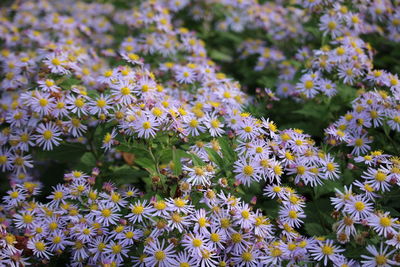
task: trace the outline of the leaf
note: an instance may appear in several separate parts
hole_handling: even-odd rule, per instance
[[[172,155],[174,166],[173,170],[175,175],[177,175],[181,174],[182,170],[182,167],[180,154],[174,145],[172,152]]]
[[[326,118],[327,116],[327,109],[325,106],[321,105],[317,105],[314,103],[310,103],[312,102],[305,104],[300,110],[296,110],[292,112],[294,113],[303,115],[307,117],[318,118],[316,119]]]
[[[86,154],[85,152],[81,158],[81,162],[85,164],[86,165],[91,166],[95,164],[96,162],[95,156],[90,152],[86,152]]]
[[[50,151],[36,151],[36,156],[40,159],[47,159],[58,160],[64,162],[69,162],[78,161],[81,157],[87,150],[85,145],[78,143],[67,143],[63,144],[59,145],[61,146],[54,147],[54,149]]]
[[[212,161],[218,165],[221,169],[224,168],[224,161],[218,153],[214,150],[210,148],[205,147],[205,151],[206,150],[209,157],[211,161]]]
[[[124,166],[117,167],[112,170],[112,174],[110,176],[116,181],[120,184],[126,184],[139,182],[141,177],[145,177],[148,176],[147,173],[141,170],[136,170],[131,167],[127,165],[122,165]]]
[[[323,227],[320,225],[316,223],[305,223],[304,227],[307,233],[311,236],[319,236],[324,235],[325,232]]]
[[[60,83],[60,87],[64,88],[65,89],[70,90],[72,86],[81,84],[82,82],[82,81],[77,79],[71,78],[65,80]]]
[[[135,159],[135,163],[142,167],[150,172],[156,172],[156,168],[154,163],[153,160],[142,155],[142,156]]]
[[[206,165],[204,161],[199,157],[196,155],[192,153],[189,154],[192,159],[194,165],[197,166],[202,166]]]
[[[217,50],[212,50],[210,53],[210,57],[214,60],[221,61],[230,62],[232,61],[232,57],[229,55]]]
[[[227,139],[227,138],[220,137],[219,139],[218,137],[218,141],[220,145],[224,159],[225,160],[226,160],[230,163],[232,163],[236,158],[236,154],[233,149],[232,146],[233,145],[230,145],[228,140]]]
[[[341,189],[343,187],[340,181],[336,180],[335,181],[329,180],[325,180],[323,184],[316,187],[314,187],[315,197],[316,199],[323,195],[335,192],[335,188]]]

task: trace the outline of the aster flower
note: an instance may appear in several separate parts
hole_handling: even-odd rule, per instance
[[[117,221],[121,215],[118,213],[118,209],[116,205],[112,203],[108,202],[104,203],[100,203],[97,210],[93,210],[92,212],[96,217],[97,221],[105,226],[114,225],[118,222]]]
[[[48,122],[50,123],[42,123],[37,127],[36,131],[38,134],[33,136],[34,139],[36,139],[36,144],[43,147],[44,150],[51,150],[53,149],[53,145],[57,146],[60,144],[61,138],[58,138],[61,134],[58,127],[52,122]]]
[[[379,169],[377,170],[372,168],[368,168],[368,170],[362,174],[364,175],[360,176],[365,179],[375,190],[381,190],[382,192],[389,191],[391,186],[389,182],[388,175],[388,171],[383,169]]]
[[[138,201],[134,204],[131,204],[129,207],[131,211],[126,217],[130,221],[133,223],[139,222],[139,223],[143,221],[145,219],[150,217],[150,208],[147,204],[147,202],[146,200],[142,202]]]
[[[344,211],[351,215],[351,216],[357,220],[367,218],[372,215],[373,207],[372,209],[372,204],[368,202],[365,198],[360,195],[356,195],[356,196],[350,198],[350,200],[345,204]]]
[[[183,83],[190,84],[194,82],[196,78],[196,74],[192,69],[185,67],[176,67],[175,70],[176,74],[175,78],[179,83]]]
[[[217,118],[216,114],[208,114],[205,119],[204,122],[205,125],[209,131],[212,137],[214,137],[221,136],[223,132],[225,131],[221,128],[225,125],[221,123],[221,121]]]
[[[188,132],[188,135],[197,136],[201,133],[205,131],[207,129],[202,125],[202,120],[200,120],[197,118],[193,116],[185,116],[183,120],[185,124],[184,124],[183,128]]]
[[[320,30],[324,32],[325,36],[326,34],[330,34],[332,37],[334,39],[342,33],[341,30],[341,26],[337,17],[332,16],[329,14],[325,14],[321,17],[320,22],[321,20],[320,26]]]
[[[261,177],[260,174],[260,169],[255,163],[255,161],[250,160],[250,163],[246,158],[242,157],[237,161],[235,162],[234,171],[236,174],[235,179],[236,177],[236,180],[242,183],[247,186],[248,186],[254,181],[259,181]]]
[[[332,240],[328,240],[324,242],[319,242],[310,247],[311,255],[312,255],[314,259],[318,261],[323,260],[324,266],[326,266],[328,262],[328,259],[334,262],[336,261],[340,254],[339,253],[344,251],[344,249],[340,249],[340,248],[334,245]]]
[[[279,219],[284,223],[288,224],[289,226],[299,228],[303,222],[301,219],[306,217],[303,211],[299,211],[295,209],[291,209],[290,207],[283,207],[285,208],[281,208],[279,212]]]
[[[151,266],[166,267],[172,266],[174,262],[174,256],[175,252],[172,244],[170,244],[165,248],[164,242],[163,240],[160,244],[159,240],[154,242],[152,242],[147,246],[145,246],[144,251],[148,256],[143,260],[145,261],[147,265]]]
[[[362,265],[363,266],[368,267],[366,266],[377,267],[388,267],[396,264],[396,262],[390,259],[389,260],[390,255],[394,253],[396,251],[394,250],[388,252],[388,247],[384,248],[383,243],[382,244],[381,242],[379,252],[376,247],[372,245],[368,245],[366,248],[369,253],[373,255],[371,256],[364,255],[360,256],[365,260],[361,261]]]
[[[188,266],[197,266],[198,264],[198,259],[194,257],[189,256],[187,253],[188,252],[179,252],[173,260],[173,262],[171,266],[175,267]]]
[[[189,173],[187,175],[186,181],[192,185],[200,185],[207,186],[211,184],[212,173],[207,171],[206,167],[204,166],[197,166],[189,167],[186,165],[182,168]]]
[[[350,138],[350,143],[349,141],[348,146],[352,146],[354,147],[351,153],[357,155],[357,156],[363,153],[366,153],[369,149],[370,151],[370,146],[367,144],[371,143],[371,140],[367,139],[365,134],[362,136],[355,136]]]
[[[143,115],[134,122],[133,125],[138,135],[138,137],[142,137],[146,138],[153,137],[156,135],[157,128],[159,124],[153,115],[149,115],[147,116]]]
[[[107,247],[105,248],[104,252],[107,253],[107,258],[112,261],[123,262],[123,257],[127,257],[128,255],[128,246],[115,241],[111,240]]]
[[[60,54],[58,55],[55,53],[51,53],[53,54],[48,55],[44,61],[42,62],[44,63],[50,68],[51,72],[58,74],[68,74],[71,72],[67,69],[68,67],[68,62],[66,57],[64,54]]]
[[[111,133],[106,133],[104,137],[103,138],[102,143],[103,143],[101,147],[103,149],[105,149],[105,151],[110,150],[115,140],[115,138],[117,135],[117,133],[115,129],[113,129]]]
[[[135,97],[133,95],[134,90],[134,86],[131,82],[127,81],[121,81],[117,84],[112,86],[112,94],[115,99],[120,103],[124,105],[128,105],[135,101]]]
[[[60,89],[60,87],[58,87],[53,79],[45,79],[47,80],[42,80],[38,81],[39,87],[43,92],[58,92]]]
[[[48,243],[41,239],[37,238],[31,238],[28,242],[27,247],[32,250],[34,255],[40,258],[49,259],[52,255],[48,250]]]
[[[66,99],[66,101],[65,103],[68,110],[75,114],[79,117],[81,117],[85,115],[87,115],[87,110],[88,108],[87,101],[86,97],[82,96],[83,95],[77,96],[77,97],[73,95],[69,95]]]
[[[39,113],[41,116],[45,116],[49,115],[54,107],[55,107],[54,98],[50,97],[50,94],[46,93],[41,93],[37,91],[36,91],[30,102],[32,110]]]
[[[89,102],[89,106],[88,110],[90,113],[91,114],[97,114],[101,115],[102,114],[107,115],[109,114],[109,110],[112,109],[111,103],[112,103],[110,96],[105,96],[102,94],[96,99],[90,100]]]
[[[195,234],[188,234],[183,237],[182,242],[181,242],[186,251],[188,251],[189,255],[196,255],[201,256],[201,251],[205,250],[204,249],[210,250],[212,249],[208,246],[204,236],[203,235]]]
[[[390,234],[395,233],[395,228],[400,228],[399,224],[395,223],[396,220],[397,222],[397,218],[391,218],[389,212],[386,212],[382,214],[381,213],[375,214],[368,218],[368,222],[371,227],[380,235],[382,235],[386,237]]]
[[[260,265],[258,258],[259,258],[259,254],[258,250],[252,247],[245,251],[239,254],[234,254],[232,258],[232,263],[236,264],[234,265],[236,266],[238,266],[243,267],[241,266],[250,267],[256,267]]]

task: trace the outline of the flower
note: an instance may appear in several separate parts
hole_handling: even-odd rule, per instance
[[[371,227],[373,227],[376,232],[380,235],[382,235],[386,237],[390,234],[396,233],[395,228],[400,228],[400,226],[396,223],[394,222],[398,220],[395,218],[390,218],[390,216],[389,212],[386,212],[382,214],[374,214],[370,217],[368,218],[368,222]]]
[[[34,255],[37,257],[41,258],[50,259],[50,257],[53,254],[48,251],[48,243],[41,239],[37,238],[30,238],[28,242],[27,247],[32,250]]]
[[[57,147],[60,143],[61,139],[59,137],[61,134],[57,125],[52,122],[48,122],[50,123],[43,123],[39,124],[36,130],[37,134],[32,137],[36,140],[36,144],[43,147],[44,150],[51,150],[53,149],[53,145]]]
[[[144,115],[137,119],[133,124],[134,128],[138,135],[138,137],[142,137],[146,138],[153,137],[156,135],[157,128],[159,124],[153,115],[149,114],[148,116]]]
[[[106,202],[104,203],[99,203],[98,209],[96,210],[91,211],[96,217],[97,221],[105,226],[113,225],[117,224],[117,220],[120,218],[121,214],[118,213],[118,209],[116,205],[114,203]]]
[[[133,223],[140,222],[142,222],[144,218],[149,218],[150,216],[150,208],[147,204],[147,202],[146,200],[142,202],[138,201],[134,204],[131,204],[129,207],[131,211],[126,217],[130,221]]]
[[[317,242],[313,245],[310,248],[311,254],[315,260],[319,260],[317,261],[323,260],[324,265],[326,266],[328,262],[328,259],[334,262],[337,260],[340,254],[339,253],[344,251],[344,249],[341,249],[336,246],[333,245],[333,241],[332,240],[328,240],[324,242]]]
[[[372,245],[368,245],[366,248],[369,253],[372,254],[372,258],[371,256],[361,255],[361,257],[366,260],[361,261],[362,265],[362,266],[367,267],[376,267],[374,266],[381,267],[388,267],[396,264],[396,262],[392,260],[389,259],[389,256],[395,252],[395,250],[388,252],[388,247],[383,248],[383,242],[382,244],[381,242],[379,252],[376,247]]]
[[[144,260],[146,264],[146,265],[150,266],[167,267],[171,266],[174,262],[174,256],[175,252],[172,244],[168,245],[165,249],[164,246],[164,239],[161,243],[158,241],[151,242],[149,245],[145,246],[144,251],[148,255]]]
[[[236,160],[234,167],[234,171],[236,174],[235,179],[236,177],[236,180],[242,183],[247,186],[248,186],[254,181],[259,181],[261,178],[260,171],[261,173],[260,167],[257,166],[254,160],[250,160],[250,163],[245,157],[241,157],[237,162]]]

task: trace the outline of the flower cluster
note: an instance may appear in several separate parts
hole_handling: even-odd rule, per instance
[[[0,205],[0,266],[22,266],[33,264],[51,264],[56,259],[72,266],[272,266],[307,266],[311,264],[339,266],[388,266],[399,264],[400,226],[392,200],[400,186],[400,159],[376,148],[373,130],[383,129],[384,137],[397,149],[394,137],[400,130],[400,82],[396,74],[373,68],[374,50],[361,36],[365,34],[386,34],[388,40],[398,41],[400,28],[399,6],[389,1],[355,1],[351,6],[343,1],[322,0],[260,3],[252,0],[238,1],[167,1],[161,0],[106,4],[71,1],[26,0],[2,9],[0,23],[0,78],[0,171],[10,182]],[[229,38],[238,45],[239,61],[256,57],[255,71],[261,73],[268,68],[275,69],[274,86],[278,90],[266,89],[261,93],[276,102],[288,95],[295,103],[331,98],[344,89],[360,88],[359,93],[351,103],[352,109],[325,130],[325,143],[294,127],[279,129],[272,120],[249,112],[257,101],[243,91],[240,83],[223,72],[215,61],[233,58],[209,47],[202,38],[207,39],[207,27],[216,23],[212,32]],[[64,173],[64,182],[56,183],[51,190],[42,177],[53,164]],[[352,147],[348,154],[339,143]],[[323,45],[314,46],[321,36]],[[298,40],[292,48],[284,46]],[[260,33],[269,39],[257,38]],[[310,30],[309,23],[318,24]],[[196,20],[196,27],[188,21]]]

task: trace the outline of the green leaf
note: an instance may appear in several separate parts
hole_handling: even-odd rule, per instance
[[[212,50],[210,53],[210,57],[214,60],[221,61],[230,62],[232,61],[232,57],[229,55],[224,53],[217,50]]]
[[[182,170],[181,158],[180,154],[174,145],[172,152],[172,156],[174,165],[174,170],[173,170],[175,175],[177,175],[181,174]]]
[[[199,157],[196,155],[192,153],[189,154],[192,159],[194,165],[197,166],[202,166],[206,165],[204,161]]]
[[[305,229],[307,233],[311,236],[319,236],[324,235],[325,232],[323,227],[320,225],[316,223],[306,223],[304,226]]]
[[[36,151],[35,154],[36,155],[38,159],[47,159],[58,160],[64,162],[74,162],[78,161],[81,157],[87,150],[85,145],[84,144],[76,143],[67,143],[63,144],[59,145],[61,146],[54,147],[54,149],[50,151]]]
[[[112,168],[112,172],[110,176],[119,184],[126,184],[135,183],[139,182],[141,177],[145,177],[149,175],[145,171],[141,170],[136,170],[131,167],[132,166],[126,165],[122,165],[124,166],[117,167],[113,169]]]
[[[91,168],[95,166],[96,164],[96,159],[92,152],[85,152],[80,159],[80,162],[87,167]]]
[[[221,169],[224,168],[224,161],[218,153],[214,150],[210,148],[205,147],[205,151],[206,150],[209,157],[211,161],[212,161],[218,165]]]
[[[323,184],[316,187],[314,187],[315,197],[316,199],[323,195],[335,192],[335,188],[342,189],[343,187],[340,181],[338,180],[333,181],[331,180],[325,180]]]
[[[230,146],[228,139],[224,137],[217,138],[220,145],[224,159],[225,160],[226,160],[230,163],[231,163],[236,160],[236,154],[233,149],[232,146],[231,144]]]
[[[64,89],[70,90],[72,86],[81,84],[82,82],[83,81],[74,78],[70,78],[68,79],[67,79],[63,81],[59,84],[61,88],[62,87]]]
[[[156,171],[155,163],[154,163],[152,159],[148,158],[143,155],[139,157],[138,156],[135,160],[135,163],[152,173],[155,173]]]

